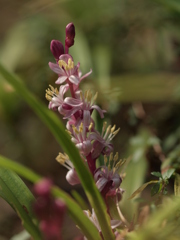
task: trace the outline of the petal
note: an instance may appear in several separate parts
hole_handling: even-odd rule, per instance
[[[67,76],[60,76],[56,81],[55,83],[58,84],[60,84],[64,82],[65,80],[66,82]]]
[[[92,73],[92,68],[89,72],[82,76],[80,80],[82,80],[87,77]]]
[[[119,220],[110,220],[111,228],[113,229],[117,227],[121,224],[121,221]]]
[[[62,54],[59,58],[59,60],[62,60],[66,62],[67,64],[68,62],[68,60],[70,57],[73,62],[73,59],[71,55],[69,54]]]
[[[79,84],[80,80],[78,76],[72,75],[69,77],[69,81],[74,84],[77,85]]]
[[[75,106],[79,106],[83,105],[83,104],[81,100],[70,97],[66,97],[68,98],[65,98],[64,102],[69,105],[74,107]]]
[[[51,69],[51,70],[60,75],[64,75],[65,73],[63,69],[59,67],[60,66],[56,63],[57,64],[50,62],[49,61],[49,66]]]
[[[80,181],[78,176],[77,173],[74,168],[68,171],[66,176],[66,180],[72,185],[80,184]]]
[[[96,185],[99,191],[101,192],[106,185],[108,181],[106,178],[103,177],[99,179],[96,183]]]
[[[101,109],[99,106],[95,105],[94,105],[90,108],[93,109],[97,110],[99,114],[101,117],[102,118],[104,118],[104,114],[103,113],[107,111]]]
[[[59,95],[62,96],[66,93],[65,92],[69,89],[69,84],[64,84],[66,85],[61,85],[59,89]]]

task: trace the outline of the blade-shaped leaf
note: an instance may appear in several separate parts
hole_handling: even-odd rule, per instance
[[[79,206],[68,194],[56,187],[55,188],[54,186],[53,191],[54,196],[58,197],[62,199],[63,199],[67,206],[69,214],[75,222],[81,229],[85,236],[89,239],[95,240],[99,240],[101,239],[98,232],[96,228],[88,218],[84,214]],[[0,165],[1,167],[5,167],[14,171],[21,176],[25,178],[34,183],[38,182],[41,178],[42,177],[38,175],[31,170],[11,160],[0,155]]]
[[[4,168],[0,168],[0,196],[4,198],[12,207],[17,213],[21,219],[23,224],[26,229],[35,239],[40,240],[41,236],[38,228],[33,222],[33,214],[31,210],[31,205],[34,198],[32,194],[21,179],[13,172],[9,170]]]
[[[159,180],[155,180],[145,183],[140,187],[131,195],[129,199],[131,199],[138,195],[140,193],[150,184],[157,183],[158,181]]]
[[[18,93],[29,105],[45,124],[46,124],[53,134],[58,142],[66,153],[67,153],[73,163],[81,181],[83,187],[85,191],[91,205],[94,209],[100,225],[105,240],[109,240],[114,239],[114,235],[112,232],[110,225],[110,219],[106,211],[106,207],[104,202],[95,184],[91,174],[81,158],[78,150],[75,146],[71,141],[68,135],[65,131],[64,127],[62,123],[55,114],[47,109],[41,101],[36,99],[28,90],[24,85],[19,78],[18,78],[13,74],[9,72],[0,64],[0,72],[3,77],[11,84]]]

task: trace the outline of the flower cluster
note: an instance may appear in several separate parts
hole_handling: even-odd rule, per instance
[[[50,85],[46,92],[46,98],[49,102],[49,108],[60,113],[67,122],[66,127],[72,141],[79,150],[81,156],[87,165],[94,178],[97,187],[101,193],[105,201],[108,196],[121,198],[122,191],[120,187],[122,180],[118,173],[118,169],[121,163],[118,159],[118,153],[113,158],[113,146],[111,142],[119,131],[119,129],[116,130],[116,126],[108,126],[106,122],[104,122],[101,133],[95,129],[95,124],[92,118],[92,114],[94,110],[97,111],[101,118],[104,118],[105,111],[95,104],[98,95],[97,93],[93,94],[89,89],[83,93],[80,87],[80,82],[91,74],[92,70],[82,76],[80,69],[80,63],[75,64],[73,58],[69,53],[69,48],[74,45],[75,28],[73,23],[69,23],[66,27],[66,31],[65,48],[59,40],[52,40],[50,47],[51,51],[54,56],[56,63],[49,62],[49,66],[58,76],[55,82],[60,87],[54,87]],[[58,153],[56,160],[68,169],[68,172],[66,178],[71,185],[80,184],[80,181],[73,165],[67,154]],[[97,168],[96,164],[97,160],[102,154],[104,157],[104,165]],[[65,97],[66,91],[70,91],[71,97]]]

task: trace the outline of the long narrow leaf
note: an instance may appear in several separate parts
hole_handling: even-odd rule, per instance
[[[22,220],[22,223],[27,231],[35,238],[33,239],[41,240],[41,235],[38,228],[33,222],[33,215],[31,211],[31,205],[34,198],[30,191],[29,190],[19,177],[13,172],[8,169],[0,168],[0,196],[4,198],[12,207],[17,213]]]
[[[98,232],[96,228],[92,223],[85,215],[82,211],[78,204],[66,193],[60,189],[54,186],[53,191],[54,196],[59,197],[64,200],[67,206],[69,214],[75,222],[81,229],[85,236],[89,239],[96,240],[100,240],[100,237]],[[38,175],[24,166],[21,165],[11,160],[0,155],[0,167],[4,167],[10,169],[14,171],[21,176],[25,178],[34,183],[38,182],[42,177]]]
[[[0,64],[0,72],[5,79],[12,85],[17,92],[29,105],[34,111],[48,127],[51,131],[60,145],[68,155],[73,163],[75,167],[87,196],[91,205],[94,209],[102,230],[103,235],[105,240],[109,240],[114,239],[114,236],[111,229],[110,224],[110,220],[108,214],[106,213],[106,209],[105,204],[98,190],[97,189],[91,174],[85,165],[79,154],[78,150],[75,146],[71,141],[68,135],[65,131],[64,126],[54,113],[48,110],[41,102],[41,101],[36,99],[28,90],[24,85],[19,78],[18,78],[13,74],[9,72]]]

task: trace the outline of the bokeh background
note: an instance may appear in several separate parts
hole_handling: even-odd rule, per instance
[[[90,88],[99,92],[98,103],[102,108],[107,110],[106,119],[110,124],[114,124],[122,129],[114,140],[115,152],[118,151],[121,158],[127,158],[131,155],[131,160],[123,186],[126,190],[122,204],[122,210],[127,217],[131,219],[138,204],[130,202],[128,198],[132,192],[144,182],[152,178],[151,172],[160,170],[161,163],[168,158],[178,167],[179,162],[180,110],[180,2],[176,0],[80,0],[38,0],[34,1],[20,0],[0,0],[0,61],[11,71],[15,72],[25,83],[29,90],[48,106],[48,102],[45,98],[45,91],[49,84],[54,85],[57,76],[48,68],[48,62],[54,60],[49,47],[52,39],[60,39],[64,44],[65,34],[65,26],[72,21],[76,27],[75,45],[70,49],[76,63],[80,60],[82,73],[87,73],[91,67],[93,72],[89,78],[82,83],[82,89]],[[27,105],[6,82],[1,76],[0,79],[0,154],[26,165],[40,174],[51,177],[57,185],[70,193],[72,189],[65,179],[66,170],[57,163],[55,159],[61,149],[50,132]],[[20,221],[16,215],[4,201],[0,198],[0,240],[7,240],[22,230]],[[71,220],[67,218],[64,225],[64,239],[69,240],[78,233]],[[103,122],[95,115],[97,125],[99,129]],[[148,200],[151,196],[147,191],[143,197]],[[79,187],[74,188],[83,195],[83,190]],[[172,188],[170,183],[169,192]],[[31,184],[27,183],[31,189]]]

